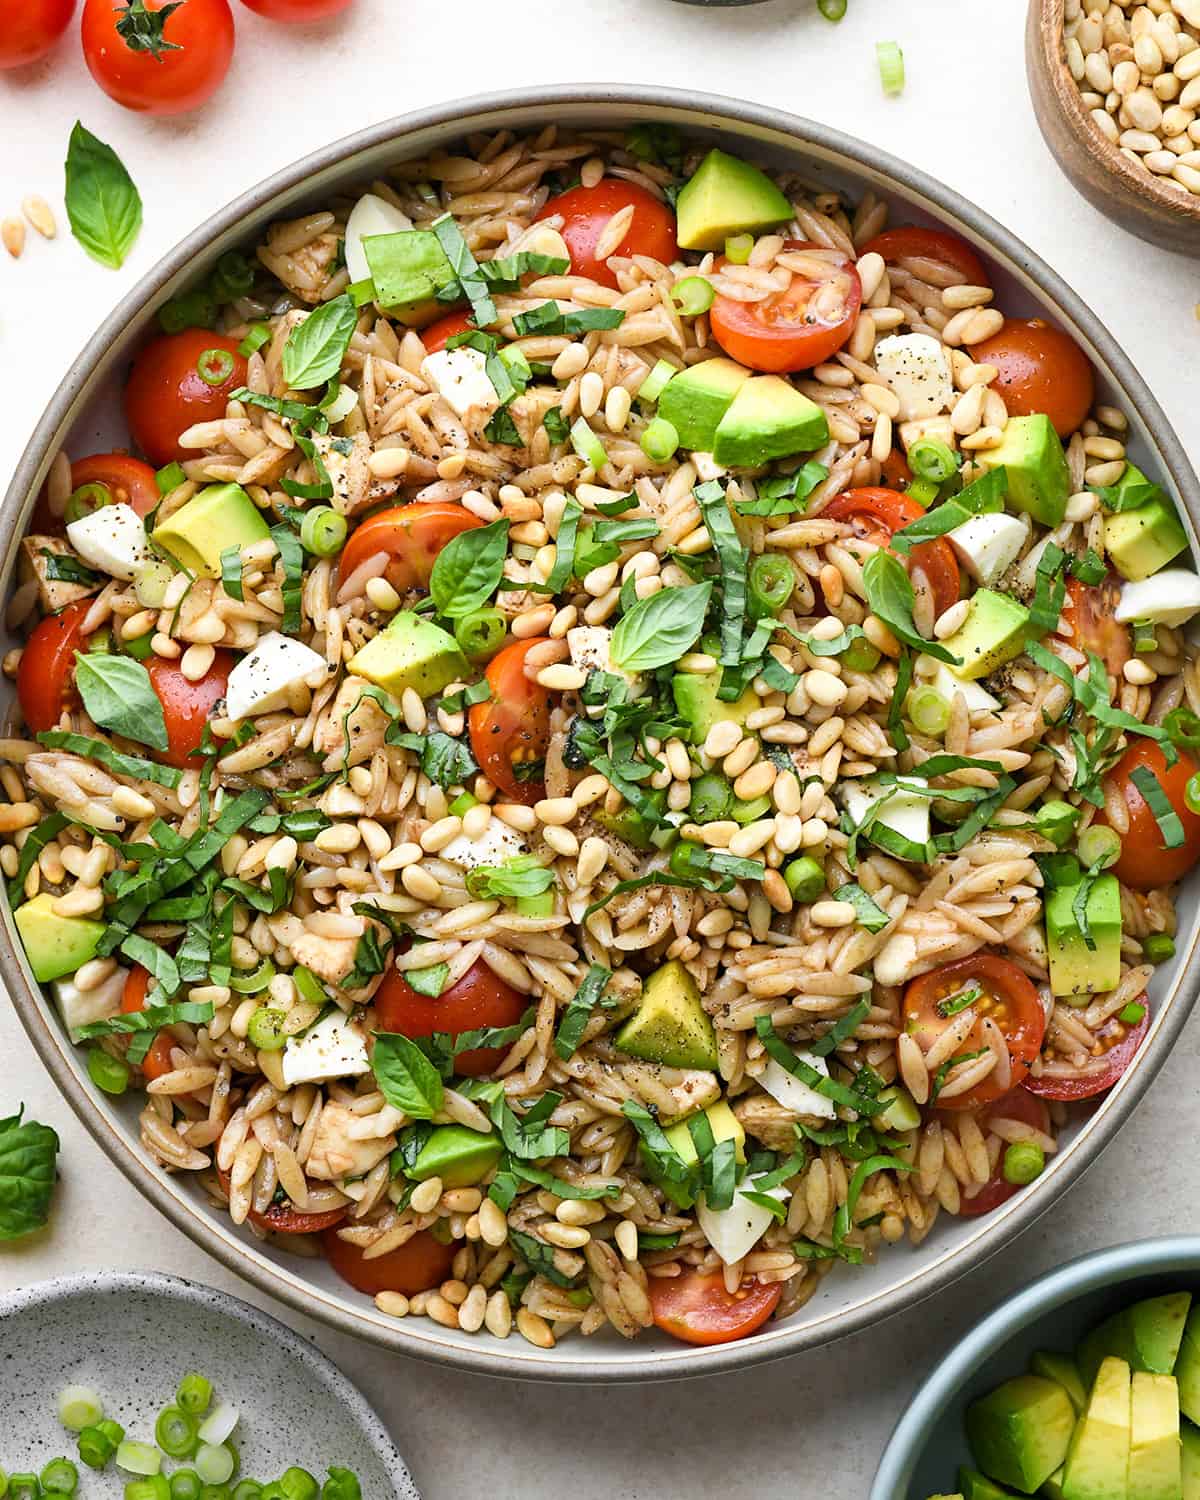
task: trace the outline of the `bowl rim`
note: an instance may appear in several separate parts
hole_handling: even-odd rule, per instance
[[[32,1043],[85,1128],[131,1183],[193,1241],[265,1293],[334,1328],[396,1352],[502,1378],[601,1383],[691,1378],[764,1362],[848,1337],[933,1295],[987,1259],[1038,1218],[1085,1170],[1114,1135],[1162,1066],[1200,991],[1200,964],[1188,963],[1200,943],[1200,916],[1177,958],[1175,982],[1156,1010],[1137,1067],[1127,1071],[1059,1153],[1039,1182],[986,1216],[928,1266],[918,1266],[848,1309],[773,1325],[747,1340],[703,1348],[682,1345],[593,1358],[580,1340],[541,1350],[522,1341],[458,1343],[430,1319],[387,1320],[368,1299],[360,1309],[267,1257],[228,1222],[207,1211],[196,1193],[150,1162],[105,1095],[98,1096],[27,968],[6,903],[1,903],[0,974]],[[718,130],[749,145],[773,147],[852,175],[857,184],[904,195],[917,210],[956,228],[1072,329],[1144,424],[1149,444],[1189,515],[1200,519],[1200,482],[1163,411],[1116,340],[1064,280],[1014,234],[977,206],[921,170],[835,128],[778,110],[721,96],[648,85],[584,84],[513,88],[434,105],[368,127],[307,155],[239,195],[171,249],[116,306],[76,358],[38,423],[0,506],[0,522],[7,534],[6,572],[23,531],[23,510],[45,477],[59,434],[65,432],[94,385],[108,374],[127,328],[165,293],[182,284],[193,262],[233,244],[248,217],[289,207],[311,191],[319,174],[350,174],[356,157],[391,144],[400,155],[410,134],[435,130],[448,140],[475,129],[525,125],[539,110],[550,120],[561,110],[620,112],[621,118],[659,119],[693,130]]]
[[[1174,1236],[1130,1242],[1086,1253],[1048,1271],[1025,1288],[1006,1299],[955,1345],[924,1381],[893,1430],[871,1488],[869,1500],[906,1500],[910,1468],[920,1457],[945,1408],[982,1364],[1039,1317],[1090,1293],[1147,1275],[1200,1269],[1200,1236]]]

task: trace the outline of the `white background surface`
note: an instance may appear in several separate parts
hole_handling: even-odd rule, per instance
[[[61,208],[61,162],[75,117],[119,151],[142,190],[147,218],[139,243],[120,274],[93,265],[66,236],[49,245],[33,236],[20,263],[0,254],[0,488],[69,361],[111,306],[181,235],[239,191],[311,149],[382,118],[454,96],[521,84],[590,81],[662,83],[774,104],[863,136],[969,194],[1048,259],[1101,315],[1135,361],[1193,453],[1200,438],[1198,283],[1193,265],[1122,235],[1075,195],[1047,154],[1031,116],[1024,80],[1021,0],[850,0],[847,20],[830,27],[807,0],[770,0],[757,8],[706,12],[661,0],[360,0],[346,17],[314,29],[273,27],[235,2],[239,49],[223,93],[196,117],[154,122],[126,113],[91,86],[72,29],[50,62],[19,76],[0,74],[0,217],[35,190]],[[1196,1105],[1197,1019],[1120,1140],[1052,1215],[946,1298],[833,1348],[730,1378],[640,1389],[552,1389],[469,1377],[388,1356],[306,1326],[385,1414],[427,1500],[449,1500],[483,1487],[502,1499],[643,1500],[709,1495],[863,1500],[888,1431],[928,1366],[971,1321],[1032,1274],[1101,1244],[1200,1227],[1193,1205],[1197,1172],[1188,1126]],[[62,1133],[62,1179],[52,1229],[21,1247],[0,1246],[0,1289],[88,1267],[151,1267],[178,1273],[262,1301],[154,1213],[104,1158],[59,1098],[0,995],[0,1116],[20,1102]],[[881,98],[872,44],[892,35],[905,46],[908,85],[901,100]]]

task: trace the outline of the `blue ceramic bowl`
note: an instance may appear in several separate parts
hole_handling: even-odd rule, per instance
[[[1085,1255],[1045,1275],[1001,1305],[972,1330],[939,1365],[916,1394],[888,1443],[868,1500],[925,1500],[932,1495],[953,1493],[958,1465],[971,1462],[962,1419],[968,1403],[1008,1378],[1026,1372],[1031,1354],[1038,1349],[1072,1350],[1082,1336],[1107,1315],[1140,1298],[1183,1288],[1200,1294],[1200,1237],[1181,1236],[1122,1245]]]

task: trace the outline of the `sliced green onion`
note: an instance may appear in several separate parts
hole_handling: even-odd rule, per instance
[[[212,278],[212,290],[219,301],[228,302],[247,295],[253,286],[255,275],[255,268],[239,251],[231,250],[223,254],[217,261]]]
[[[1174,957],[1176,950],[1176,944],[1172,937],[1164,933],[1155,933],[1147,936],[1143,941],[1143,952],[1147,960],[1156,965],[1165,962]]]
[[[318,506],[304,513],[300,531],[301,544],[305,551],[317,557],[331,557],[340,551],[346,539],[348,528],[346,518],[329,506]]]
[[[232,1491],[232,1500],[260,1500],[264,1493],[264,1487],[253,1479],[242,1479]]]
[[[464,791],[452,800],[448,808],[448,812],[451,816],[462,817],[470,808],[479,804],[479,800],[470,793]]]
[[[454,636],[464,654],[471,660],[480,660],[489,658],[497,653],[507,634],[507,620],[496,608],[483,608],[454,621]]]
[[[659,359],[636,392],[637,401],[652,402],[656,401],[671,378],[678,373],[678,368],[665,359]]]
[[[198,1432],[201,1442],[207,1445],[223,1444],[233,1433],[237,1426],[240,1416],[238,1409],[226,1402],[219,1402],[208,1415],[200,1426]],[[208,1482],[224,1483],[224,1479],[216,1479]]]
[[[196,1471],[205,1484],[223,1485],[231,1478],[235,1470],[235,1458],[231,1449],[227,1446],[208,1443],[202,1443],[195,1456]]]
[[[238,345],[238,353],[244,358],[248,358],[268,343],[272,336],[270,326],[264,322],[255,322],[250,325],[246,334]]]
[[[934,438],[923,437],[914,442],[907,455],[910,468],[917,479],[931,482],[940,485],[957,473],[958,463],[955,454],[947,445]]]
[[[313,972],[303,965],[297,965],[293,970],[291,976],[294,984],[302,999],[311,1004],[322,1006],[328,1003],[330,998]],[[180,1404],[187,1405],[182,1399],[182,1386]]]
[[[115,1457],[117,1466],[128,1473],[141,1476],[152,1476],[161,1472],[162,1454],[157,1448],[149,1444],[125,1440],[118,1446]]]
[[[1045,1153],[1042,1147],[1032,1142],[1016,1142],[1009,1145],[1004,1152],[1002,1174],[1007,1183],[1019,1186],[1027,1185],[1035,1180],[1045,1169]]]
[[[209,386],[218,387],[222,385],[233,375],[235,368],[234,356],[226,350],[214,347],[203,351],[197,359],[195,368],[201,379]]]
[[[936,500],[940,486],[932,480],[914,479],[909,485],[906,492],[914,501],[923,507],[928,507]]]
[[[259,993],[268,986],[276,974],[275,965],[269,957],[263,957],[258,966],[252,971],[239,971],[232,974],[229,983],[231,989],[240,994],[251,995]]]
[[[579,417],[570,429],[570,440],[577,454],[589,465],[598,472],[608,461],[607,454],[603,446],[584,418]]]
[[[322,1500],[362,1500],[361,1486],[357,1476],[351,1471],[344,1468],[330,1466],[329,1477],[322,1489]]]
[[[212,1384],[206,1377],[196,1372],[187,1372],[182,1379],[176,1394],[176,1404],[186,1412],[192,1415],[203,1415],[210,1407],[212,1395]]]
[[[764,795],[750,800],[735,797],[728,816],[743,826],[756,821],[764,816],[771,809],[771,800],[769,796]]]
[[[160,495],[165,496],[187,481],[187,476],[181,465],[176,460],[157,470],[155,475],[156,485]]]
[[[1148,654],[1157,651],[1158,647],[1155,623],[1147,619],[1137,619],[1132,622],[1133,642],[1133,649],[1136,654]]]
[[[358,397],[356,391],[351,387],[342,385],[339,389],[334,399],[327,407],[323,407],[327,419],[330,424],[342,423],[358,404]]]
[[[7,1480],[8,1493],[11,1500],[41,1500],[41,1488],[37,1474],[31,1472],[13,1473]]]
[[[879,1100],[888,1102],[882,1112],[873,1117],[872,1124],[876,1130],[899,1132],[917,1129],[921,1123],[921,1112],[910,1094],[898,1084],[879,1092]]]
[[[161,609],[164,604],[167,589],[175,576],[173,570],[166,562],[159,560],[151,560],[139,565],[134,573],[133,584],[139,604],[148,609]]]
[[[48,1462],[41,1471],[40,1481],[43,1494],[47,1496],[69,1496],[74,1494],[78,1487],[79,1477],[76,1465],[64,1457],[58,1457]]]
[[[776,552],[757,556],[750,567],[748,581],[751,602],[765,615],[775,615],[787,602],[795,588],[796,576],[788,559]]]
[[[119,1437],[109,1435],[101,1425],[85,1427],[80,1433],[78,1439],[78,1450],[81,1461],[89,1467],[98,1470],[103,1470],[115,1452],[118,1443],[124,1435],[122,1431]]]
[[[1137,1025],[1146,1015],[1146,1006],[1136,1002],[1132,1002],[1118,1011],[1118,1019],[1126,1025]]]
[[[161,1473],[127,1483],[124,1492],[124,1500],[170,1500],[171,1491],[169,1482],[166,1476]]]
[[[839,656],[845,669],[858,672],[872,672],[881,660],[881,652],[866,637],[856,637]]]
[[[217,305],[208,288],[196,288],[174,297],[160,307],[157,314],[159,324],[165,333],[174,334],[193,327],[210,328],[216,319]]]
[[[1104,868],[1113,864],[1120,856],[1122,845],[1121,837],[1110,827],[1102,825],[1092,825],[1078,837],[1078,855],[1081,863],[1088,868],[1098,863]]]
[[[69,524],[84,518],[99,509],[114,503],[112,493],[108,486],[100,482],[91,482],[81,486],[74,491],[67,500],[64,512],[64,519]]]
[[[317,1500],[319,1493],[319,1484],[309,1472],[298,1467],[291,1467],[283,1474],[278,1482],[281,1490],[287,1500]]]
[[[1188,749],[1200,749],[1200,716],[1187,707],[1178,707],[1168,712],[1163,721],[1163,727],[1174,745]]]
[[[182,1469],[175,1472],[170,1479],[170,1494],[171,1500],[201,1500],[202,1492],[202,1482],[194,1470],[188,1469]]]
[[[826,19],[832,22],[838,22],[844,18],[847,8],[847,0],[817,0],[817,7],[820,14]]]
[[[263,1051],[275,1051],[282,1050],[288,1041],[287,1024],[287,1011],[265,1007],[260,1007],[251,1015],[247,1029],[247,1038],[256,1049]]]
[[[728,816],[734,800],[733,788],[728,779],[719,772],[711,771],[704,774],[692,782],[688,813],[691,820],[699,824],[720,821]]]
[[[950,723],[951,705],[943,696],[930,686],[921,686],[910,691],[907,705],[910,721],[921,734],[932,737],[941,736]]]
[[[893,41],[877,43],[876,50],[881,82],[885,95],[896,97],[903,91],[905,80],[904,58],[899,44]]]
[[[1187,808],[1196,815],[1200,815],[1200,771],[1188,778],[1185,788],[1184,798]]]
[[[726,238],[724,248],[725,259],[734,264],[746,264],[749,260],[754,248],[755,240],[752,234],[739,234]]]
[[[120,1096],[127,1090],[131,1076],[131,1071],[127,1063],[122,1059],[114,1057],[98,1046],[94,1046],[87,1052],[87,1068],[90,1080],[104,1092],[114,1096]]]
[[[198,1424],[195,1417],[176,1406],[169,1406],[161,1412],[156,1422],[155,1437],[159,1447],[169,1456],[175,1458],[185,1458],[191,1456],[197,1445]]]
[[[679,447],[679,435],[674,425],[665,419],[656,417],[647,426],[641,437],[641,446],[644,453],[655,463],[664,464],[670,460]]]
[[[58,1399],[58,1416],[63,1426],[76,1433],[99,1422],[103,1414],[100,1398],[93,1389],[75,1383],[64,1388]]]
[[[715,295],[711,283],[703,276],[688,276],[676,283],[671,290],[671,300],[676,310],[684,316],[694,317],[706,312],[712,305]]]
[[[812,856],[803,856],[791,861],[784,869],[785,882],[795,901],[812,903],[825,891],[826,881],[824,869]]]

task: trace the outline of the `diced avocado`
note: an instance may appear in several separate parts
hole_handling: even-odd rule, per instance
[[[918,1129],[922,1122],[921,1112],[908,1090],[898,1085],[892,1085],[878,1092],[878,1101],[886,1107],[873,1117],[873,1127],[877,1130],[903,1132]]]
[[[1200,1422],[1200,1306],[1196,1306],[1188,1316],[1173,1372],[1177,1380],[1181,1410],[1194,1423]]]
[[[1127,581],[1140,581],[1157,572],[1188,547],[1187,535],[1169,498],[1161,492],[1142,506],[1104,516],[1104,547],[1113,565]]]
[[[824,411],[779,375],[758,375],[741,386],[717,427],[712,452],[717,463],[726,466],[755,468],[776,459],[817,449],[828,441],[828,424]]]
[[[1093,1381],[1103,1359],[1111,1355],[1124,1360],[1135,1370],[1161,1374],[1173,1374],[1181,1357],[1191,1302],[1190,1293],[1180,1292],[1143,1300],[1126,1307],[1097,1326],[1081,1342],[1077,1351],[1078,1368],[1086,1386]]]
[[[1109,1357],[1101,1363],[1084,1413],[1075,1427],[1066,1457],[1062,1484],[1065,1500],[1126,1500],[1131,1430],[1131,1371],[1126,1361]]]
[[[1007,509],[1025,512],[1045,526],[1056,527],[1062,522],[1071,488],[1070,474],[1063,448],[1049,417],[1043,414],[1010,417],[1004,429],[1001,443],[996,447],[979,452],[978,459],[985,469],[1005,468],[1007,472]]]
[[[1115,875],[1103,874],[1095,878],[1087,897],[1086,912],[1094,947],[1088,947],[1074,914],[1074,902],[1079,889],[1078,884],[1062,885],[1049,892],[1045,901],[1045,910],[1051,989],[1055,996],[1083,997],[1113,989],[1120,979],[1121,913],[1119,885]],[[1089,1368],[1081,1362],[1081,1372],[1086,1382],[1098,1363],[1097,1359]]]
[[[1048,1500],[1065,1500],[1062,1484],[1065,1469],[1061,1467],[1043,1483],[1039,1490],[1038,1494]]]
[[[437,292],[454,281],[454,272],[435,234],[427,230],[413,230],[365,237],[362,243],[376,293],[376,300],[397,321],[415,326],[429,321],[445,308],[437,300]]]
[[[680,960],[671,960],[646,978],[638,1008],[614,1035],[614,1043],[617,1048],[636,1057],[677,1068],[716,1069],[718,1061],[715,1033],[712,1022],[703,1007],[696,983]]]
[[[230,547],[241,548],[269,537],[270,529],[266,519],[240,485],[232,483],[208,486],[154,528],[153,539],[183,567],[196,576],[219,578],[221,574],[221,553]]]
[[[415,1181],[424,1181],[435,1176],[440,1177],[446,1187],[461,1187],[474,1185],[481,1181],[498,1162],[504,1146],[498,1135],[482,1133],[457,1124],[436,1126],[405,1175]]]
[[[679,193],[676,205],[678,243],[682,249],[722,250],[726,237],[743,232],[756,232],[793,219],[793,207],[776,185],[759,169],[718,149],[712,149]]]
[[[750,371],[732,360],[718,357],[691,366],[672,377],[661,393],[658,404],[658,415],[671,423],[678,435],[682,447],[690,451],[712,452],[717,429],[739,390],[750,378]]]
[[[746,689],[736,700],[725,702],[718,697],[721,679],[720,672],[706,673],[677,673],[672,680],[672,690],[676,707],[681,717],[691,726],[693,743],[702,745],[715,724],[726,722],[732,722],[744,727],[748,715],[761,705],[761,700],[751,687]]]
[[[648,820],[644,814],[631,804],[625,803],[617,813],[608,813],[601,807],[593,810],[592,817],[597,824],[639,851],[647,852],[662,845],[654,839],[660,830]],[[666,790],[649,790],[646,795],[651,804],[661,813],[666,809]]]
[[[1050,1351],[1036,1351],[1030,1361],[1031,1373],[1057,1381],[1066,1391],[1077,1413],[1081,1413],[1086,1405],[1086,1390],[1075,1361],[1068,1355]]]
[[[735,1157],[740,1164],[745,1162],[745,1131],[725,1100],[721,1099],[705,1110],[716,1143],[731,1138],[735,1143]],[[698,1155],[685,1117],[665,1131],[666,1137],[678,1155],[690,1166],[698,1162]],[[644,1157],[644,1165],[648,1175],[656,1182],[668,1199],[678,1207],[685,1209],[692,1207],[695,1200],[686,1187],[658,1176]]]
[[[1181,1442],[1179,1432],[1179,1412],[1176,1382],[1171,1376],[1138,1371],[1131,1375],[1131,1436],[1127,1484],[1129,1500],[1180,1500],[1182,1490]]]
[[[956,632],[941,643],[961,664],[950,668],[954,676],[968,682],[988,675],[1020,654],[1025,645],[1029,616],[1028,610],[1014,599],[989,589],[978,589],[971,598],[964,623]]]
[[[423,698],[441,690],[454,680],[468,678],[470,668],[453,637],[436,625],[411,611],[401,611],[392,617],[386,628],[359,650],[348,662],[349,671],[374,683],[397,699],[410,686]]]
[[[1182,1500],[1200,1500],[1200,1431],[1189,1422],[1183,1422],[1180,1427],[1182,1480]]]
[[[958,1469],[957,1481],[963,1500],[1009,1500],[1013,1492],[1003,1488],[978,1470],[963,1466]]]
[[[83,918],[58,916],[53,910],[54,897],[44,892],[15,909],[13,917],[35,977],[40,982],[45,983],[73,973],[94,956],[105,931],[104,923]]]
[[[1032,1494],[1064,1461],[1075,1422],[1073,1409],[1064,1389],[1056,1382],[1033,1375],[1022,1375],[1007,1381],[968,1407],[965,1422],[968,1439],[977,1466],[992,1480]]]

